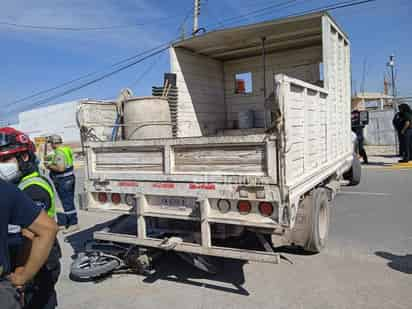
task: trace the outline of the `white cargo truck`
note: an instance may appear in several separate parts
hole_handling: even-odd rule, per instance
[[[124,234],[106,230],[94,233],[94,239],[164,250],[173,250],[194,255],[216,256],[277,263],[279,256],[271,248],[295,244],[313,252],[320,252],[327,242],[330,220],[331,203],[344,177],[353,183],[359,182],[358,168],[351,170],[354,159],[351,130],[350,44],[347,36],[327,12],[313,14],[211,32],[174,43],[170,48],[171,71],[176,81],[166,82],[162,96],[145,98],[124,97],[115,102],[84,102],[80,107],[83,116],[82,129],[85,134],[87,155],[85,193],[82,199],[88,210],[113,211],[136,217],[137,227],[134,233]],[[222,240],[243,236],[246,231],[256,233],[265,250],[249,250],[222,245]],[[116,124],[124,129],[122,134],[110,135]],[[164,107],[171,95],[176,101],[165,111]],[[127,106],[141,116],[130,116]],[[89,120],[98,115],[100,120]]]

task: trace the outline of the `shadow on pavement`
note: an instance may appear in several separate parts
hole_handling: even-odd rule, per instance
[[[217,258],[213,259],[214,264],[218,265],[220,272],[214,275],[208,274],[199,270],[188,264],[172,252],[168,252],[154,265],[155,273],[145,278],[142,282],[149,283],[154,283],[158,280],[163,280],[181,283],[189,285],[231,293],[247,296],[251,294],[242,286],[245,282],[243,266],[246,262],[244,261]]]
[[[154,262],[154,273],[146,277],[142,282],[149,283],[154,283],[158,280],[172,281],[195,286],[248,296],[249,292],[242,286],[245,282],[243,267],[246,261],[235,260],[220,258],[210,258],[213,263],[219,270],[218,274],[213,275],[199,270],[181,259],[175,252],[165,252],[162,257]],[[98,224],[90,228],[65,237],[65,241],[71,245],[74,251],[72,259],[76,258],[78,253],[84,251],[86,243],[93,239],[93,233],[98,231],[111,229],[109,230],[116,233],[130,234],[132,235],[136,233],[136,219],[132,216],[121,216],[121,217]],[[251,237],[247,237],[242,243],[236,245],[247,246],[250,241],[257,243]],[[119,270],[114,273],[134,274],[131,270]],[[103,281],[111,275],[102,278]]]
[[[70,244],[74,252],[74,256],[83,251],[87,242],[93,239],[93,232],[101,231],[108,228],[112,229],[118,225],[118,223],[122,221],[126,216],[120,216],[120,217],[98,224],[92,227],[67,236],[64,239],[64,241]]]
[[[374,253],[376,254],[376,255],[385,259],[389,261],[387,265],[391,268],[400,272],[402,272],[408,274],[412,274],[412,256],[411,254],[401,255],[397,255],[387,252],[382,251],[378,251]]]

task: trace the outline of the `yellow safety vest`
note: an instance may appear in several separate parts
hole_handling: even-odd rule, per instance
[[[47,180],[40,176],[39,172],[34,172],[22,178],[19,184],[18,183],[18,188],[22,191],[33,185],[36,185],[47,191],[50,197],[51,202],[51,206],[47,212],[47,213],[50,218],[54,218],[56,214],[55,195],[54,191],[52,187]]]

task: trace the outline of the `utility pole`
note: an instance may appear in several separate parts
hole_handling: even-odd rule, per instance
[[[393,53],[389,58],[389,63],[388,61],[387,66],[391,68],[391,72],[392,88],[392,106],[394,113],[395,114],[398,110],[398,108],[397,103],[395,99],[396,95],[395,78],[394,73],[395,61],[395,57]],[[399,147],[399,141],[398,134],[395,134],[395,139],[396,149],[400,148]],[[402,155],[401,153],[398,154]],[[398,151],[399,150],[395,151],[398,152]]]
[[[363,66],[362,81],[361,88],[361,92],[364,93],[365,93],[365,83],[366,79],[367,63],[367,57],[364,58]]]
[[[389,63],[388,61],[387,66],[391,68],[391,72],[392,88],[392,95],[394,99],[396,96],[395,78],[394,74],[395,60],[395,56],[392,54],[389,58]]]
[[[199,24],[200,6],[200,0],[194,0],[194,16],[193,31],[193,35],[194,37],[199,29]]]

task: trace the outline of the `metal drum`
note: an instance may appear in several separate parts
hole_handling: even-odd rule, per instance
[[[172,138],[172,125],[170,111],[167,98],[163,97],[156,97],[133,97],[124,101],[124,128],[125,138],[128,140],[150,139],[163,138]]]

